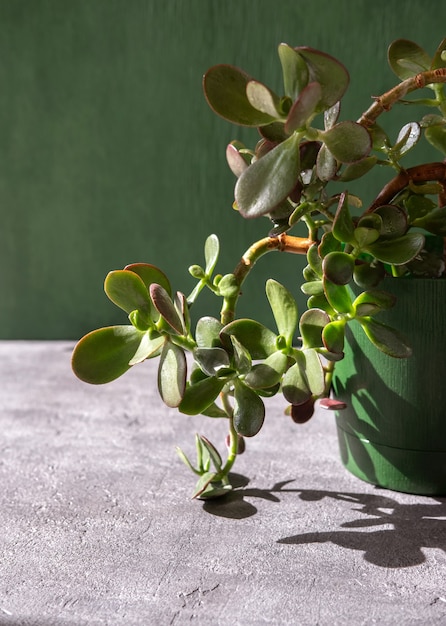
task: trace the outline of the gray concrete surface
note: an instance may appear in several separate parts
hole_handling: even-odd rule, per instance
[[[239,489],[223,502],[205,503],[189,499],[194,482],[174,453],[176,443],[191,451],[196,430],[217,441],[224,437],[221,421],[183,416],[162,406],[155,389],[155,368],[150,362],[135,368],[120,380],[106,387],[91,387],[76,380],[70,370],[71,342],[0,342],[1,507],[0,624],[10,626],[182,625],[192,623],[208,625],[284,625],[446,624],[446,500],[408,495],[378,489],[349,475],[340,464],[332,414],[323,412],[305,426],[297,426],[284,416],[282,400],[269,400],[266,425],[237,463]]]

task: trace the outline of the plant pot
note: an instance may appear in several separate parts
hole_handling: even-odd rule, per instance
[[[382,353],[370,343],[357,322],[350,323],[345,348],[345,359],[336,364],[333,386],[335,396],[347,403],[347,408],[337,413],[337,428],[342,462],[351,473],[368,482],[393,490],[422,495],[446,495],[446,328],[444,308],[446,301],[446,279],[396,279],[388,278],[382,288],[396,295],[398,300],[394,308],[377,318],[406,334],[414,353],[409,359],[395,359]]]

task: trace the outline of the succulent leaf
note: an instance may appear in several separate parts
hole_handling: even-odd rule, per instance
[[[429,69],[431,64],[431,58],[419,45],[411,41],[404,39],[398,39],[389,46],[388,53],[388,62],[393,72],[402,80],[409,78],[416,75],[421,72]]]
[[[233,415],[234,427],[238,434],[247,437],[255,436],[260,430],[263,424],[265,416],[265,407],[263,402],[256,392],[251,389],[239,380],[237,378],[234,382],[234,410]]]
[[[271,354],[276,351],[276,334],[259,322],[249,319],[238,319],[224,326],[220,333],[220,337],[223,343],[229,347],[233,347],[229,336],[234,335],[242,345],[246,348],[253,359],[262,359],[266,358]]]
[[[307,65],[300,54],[292,47],[282,42],[278,48],[278,52],[282,68],[285,94],[294,101],[302,90],[308,84],[309,74]]]
[[[297,135],[293,135],[270,151],[264,156],[253,163],[244,171],[238,179],[235,188],[235,199],[240,212],[245,218],[255,218],[269,213],[285,199],[293,190],[297,182],[299,173],[299,139]]]
[[[266,293],[280,335],[284,336],[288,345],[292,345],[293,338],[298,322],[298,311],[296,301],[290,292],[281,284],[273,279],[269,279],[266,284]]]
[[[106,327],[95,330],[84,336],[75,346],[72,357],[72,368],[77,377],[83,381],[93,384],[104,384],[115,380],[130,369],[130,362],[138,352],[143,341],[147,341],[146,333],[138,330],[132,325]]]
[[[274,117],[260,111],[253,107],[246,94],[247,85],[253,79],[238,67],[222,64],[214,66],[207,71],[203,79],[203,87],[206,100],[213,111],[225,119],[233,123],[244,126],[252,126],[256,127],[269,124],[274,121]]]
[[[172,408],[177,408],[183,397],[186,384],[187,368],[186,357],[183,349],[170,342],[165,342],[161,355],[158,372],[158,387],[160,395],[165,404]]]

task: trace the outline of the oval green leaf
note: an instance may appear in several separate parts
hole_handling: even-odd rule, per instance
[[[336,159],[342,163],[353,163],[361,160],[368,156],[372,146],[371,136],[365,128],[356,122],[348,121],[344,121],[337,124],[322,134],[323,140],[326,146]]]
[[[146,333],[138,330],[131,325],[107,327],[95,330],[87,334],[76,344],[72,356],[72,368],[76,376],[83,381],[93,384],[103,384],[113,381],[130,369],[130,362],[139,349],[142,342],[146,337]]]
[[[365,249],[377,259],[385,263],[389,263],[395,265],[402,265],[407,263],[417,256],[424,246],[425,237],[419,233],[408,233],[407,235],[395,239],[379,240],[372,244]]]
[[[409,40],[403,39],[398,39],[389,46],[388,53],[388,62],[393,72],[402,80],[415,76],[419,73],[429,69],[431,64],[431,58],[419,45]]]
[[[220,336],[222,342],[229,348],[233,347],[229,336],[234,335],[238,340],[248,351],[252,359],[265,359],[271,354],[276,351],[276,334],[259,322],[249,319],[240,319],[232,322],[223,327]]]
[[[151,303],[148,291],[142,279],[136,274],[130,271],[124,270],[116,270],[108,273],[104,283],[104,290],[111,301],[129,314],[134,310],[139,310],[149,315],[151,308]]]
[[[364,318],[359,320],[364,331],[369,339],[378,349],[392,357],[399,358],[407,358],[411,356],[412,350],[406,338],[398,331],[372,318]]]
[[[186,387],[182,400],[178,407],[179,411],[188,415],[198,415],[208,408],[215,400],[225,385],[225,381],[214,377],[210,377],[201,380],[192,385],[188,384]]]
[[[288,345],[292,345],[293,338],[298,322],[298,310],[296,302],[291,293],[280,283],[273,279],[269,279],[266,284],[266,293],[280,335],[284,336]]]
[[[186,359],[184,351],[179,347],[169,342],[166,342],[161,354],[158,372],[158,387],[160,395],[165,404],[172,408],[178,407],[184,395],[186,383],[187,367]]]
[[[299,47],[295,49],[303,58],[307,65],[309,73],[309,82],[319,82],[322,88],[322,93],[318,111],[323,111],[331,107],[341,100],[349,84],[349,75],[343,64],[333,57],[327,54],[309,47]]]
[[[162,317],[169,325],[173,330],[179,334],[184,334],[184,322],[180,317],[170,296],[162,286],[157,284],[152,284],[150,287],[150,296],[155,307]]]
[[[235,199],[240,212],[245,218],[254,218],[267,214],[282,202],[293,190],[297,182],[299,174],[299,139],[297,135],[293,135],[270,151],[264,156],[253,163],[244,171],[238,179],[235,188]]]
[[[251,389],[236,378],[234,392],[234,403],[233,420],[235,429],[237,433],[245,437],[251,437],[256,435],[260,430],[263,424],[265,416],[265,407],[263,402],[256,392]]]
[[[324,310],[317,308],[312,308],[303,313],[300,319],[299,327],[304,349],[309,348],[317,348],[323,346],[322,335],[323,328],[330,322],[330,317]]]
[[[225,119],[236,124],[246,126],[260,126],[268,124],[274,121],[273,117],[258,110],[252,106],[246,94],[247,85],[253,78],[237,67],[222,64],[210,68],[203,77],[203,87],[206,99],[213,111]]]

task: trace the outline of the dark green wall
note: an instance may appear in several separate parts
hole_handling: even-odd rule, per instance
[[[231,138],[245,136],[209,111],[201,92],[201,76],[212,63],[233,63],[280,90],[280,67],[276,51],[279,42],[317,47],[341,59],[350,69],[352,90],[343,109],[343,117],[357,117],[370,104],[370,97],[391,88],[395,80],[385,64],[386,47],[394,38],[412,38],[431,52],[446,34],[446,5],[439,1],[415,0],[304,0],[0,0],[0,338],[76,338],[96,326],[125,321],[125,315],[109,303],[101,288],[106,273],[130,262],[145,261],[160,265],[170,276],[175,288],[187,292],[194,286],[186,267],[202,260],[202,244],[210,231],[219,234],[223,248],[220,271],[228,273],[249,243],[266,232],[268,221],[244,222],[231,208],[234,180],[225,163],[224,148]],[[268,269],[297,294],[302,259],[274,253],[258,263],[256,284],[248,282],[240,310],[245,315],[260,313],[265,321],[269,319],[263,291]],[[218,303],[208,295],[206,312],[218,314]]]

